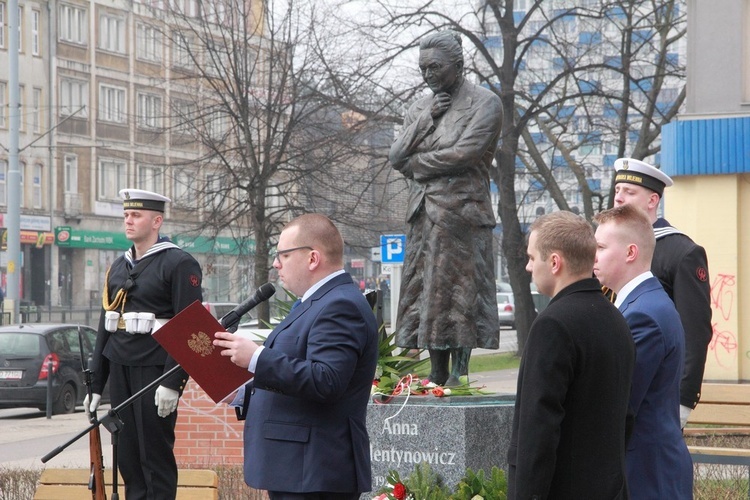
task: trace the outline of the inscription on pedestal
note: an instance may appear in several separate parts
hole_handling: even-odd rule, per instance
[[[428,464],[432,470],[442,477],[446,485],[452,488],[462,479],[467,468],[474,470],[484,469],[487,474],[494,465],[507,470],[506,456],[513,413],[513,396],[483,396],[440,398],[425,396],[417,398],[394,398],[387,404],[369,404],[367,417],[373,477],[373,492],[386,485],[386,476],[391,469],[398,471],[402,478],[408,477],[418,464]]]

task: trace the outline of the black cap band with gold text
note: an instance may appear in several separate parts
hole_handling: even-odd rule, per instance
[[[637,171],[629,170],[617,170],[615,177],[615,184],[620,183],[628,183],[642,186],[651,190],[662,196],[666,184],[655,178]]]
[[[132,199],[128,199],[123,201],[123,210],[132,209],[151,210],[155,211],[164,212],[165,210],[165,202],[162,201],[152,200]]]

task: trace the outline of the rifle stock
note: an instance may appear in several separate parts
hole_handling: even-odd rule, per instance
[[[92,500],[107,500],[106,495],[104,477],[104,468],[100,430],[97,425],[89,433],[90,457],[90,475],[88,488],[92,491]]]
[[[88,487],[92,494],[92,500],[106,500],[106,495],[104,479],[104,467],[102,451],[101,437],[99,425],[95,425],[89,432],[90,460],[90,475]],[[84,350],[84,339],[82,331],[79,324],[78,328],[79,346],[83,374],[88,396],[88,402],[92,401],[92,373],[86,361]],[[90,416],[90,420],[92,424],[98,424],[95,410]],[[88,414],[88,407],[86,410]]]

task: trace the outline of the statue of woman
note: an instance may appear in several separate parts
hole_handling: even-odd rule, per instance
[[[460,36],[448,30],[426,36],[420,43],[419,67],[425,82],[433,93],[411,104],[405,117],[403,127],[391,148],[389,157],[393,167],[406,177],[410,190],[407,220],[409,224],[396,330],[396,344],[400,347],[429,349],[431,364],[430,380],[441,385],[458,385],[460,376],[468,374],[468,361],[473,348],[498,349],[499,329],[494,272],[493,232],[495,217],[491,201],[489,171],[497,145],[502,123],[501,99],[491,91],[466,81],[463,74],[464,63]]]

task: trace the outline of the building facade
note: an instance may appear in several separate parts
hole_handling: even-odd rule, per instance
[[[186,132],[191,117],[174,109],[190,109],[197,89],[185,82],[185,72],[191,69],[186,46],[184,37],[173,36],[180,18],[199,15],[198,2],[191,0],[169,3],[181,15],[169,17],[163,2],[128,0],[100,1],[96,0],[34,1],[19,0],[19,68],[21,123],[19,137],[21,184],[21,235],[22,247],[21,302],[51,308],[99,307],[104,273],[111,262],[131,245],[124,236],[119,189],[133,187],[161,192],[173,199],[166,212],[163,233],[193,253],[204,268],[204,294],[207,300],[220,301],[238,300],[251,288],[253,239],[241,226],[218,234],[197,231],[203,215],[197,193],[211,177],[210,166],[196,163],[201,147]],[[8,79],[0,74],[0,142],[8,145]],[[8,1],[0,1],[0,65],[8,68]],[[7,154],[0,152],[0,211],[7,213]],[[5,226],[0,212],[0,226]]]

